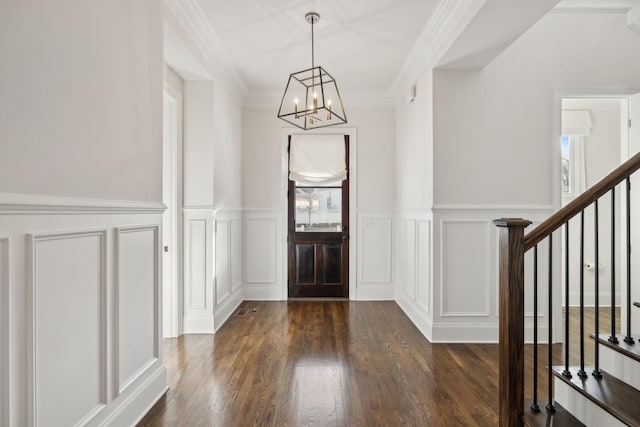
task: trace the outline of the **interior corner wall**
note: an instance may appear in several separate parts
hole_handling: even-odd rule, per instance
[[[554,111],[560,112],[560,106],[553,106],[555,89],[640,88],[640,38],[626,27],[625,14],[609,13],[551,13],[545,16],[491,63],[481,70],[434,70],[434,314],[433,341],[497,341],[497,294],[496,231],[490,220],[501,217],[523,217],[538,222],[548,217],[559,204],[554,198],[554,157],[560,155],[559,143],[552,137],[561,133],[552,127],[560,122],[553,117]],[[471,264],[460,265],[457,261],[465,255]]]
[[[58,2],[9,1],[0,6],[0,54],[3,60],[0,88],[0,139],[2,143],[0,159],[0,192],[121,200],[162,201],[161,175],[162,159],[162,9],[150,0],[132,3],[125,1],[82,2],[63,0]]]
[[[184,333],[213,333],[223,323],[242,300],[243,237],[242,222],[242,108],[222,83],[210,81],[184,81],[184,100],[183,190],[184,198],[183,218],[184,224]]]
[[[396,230],[396,301],[427,338],[431,339],[432,309],[432,219],[431,207],[433,203],[433,88],[432,73],[430,69],[415,82],[416,96],[413,101],[404,101],[396,107]]]
[[[287,277],[281,267],[286,253],[281,243],[286,232],[286,212],[281,212],[283,193],[282,182],[282,129],[289,127],[277,117],[275,110],[263,108],[244,108],[243,113],[243,169],[242,191],[245,210],[245,296],[249,299],[282,299]],[[357,204],[349,207],[357,212],[357,224],[351,224],[351,228],[358,227],[358,251],[368,248],[357,256],[357,266],[349,266],[358,269],[357,299],[393,299],[394,275],[393,255],[395,226],[394,221],[395,195],[395,122],[394,109],[386,107],[351,108],[346,106],[349,123],[345,126],[357,128]],[[361,245],[360,240],[364,237],[377,245]]]

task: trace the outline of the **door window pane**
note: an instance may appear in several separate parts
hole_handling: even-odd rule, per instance
[[[342,232],[342,189],[339,187],[296,187],[295,196],[295,220],[297,232],[308,231],[321,231]]]

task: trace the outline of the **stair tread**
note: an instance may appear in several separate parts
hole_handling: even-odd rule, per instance
[[[576,374],[580,367],[570,367],[572,378],[567,378],[563,376],[564,366],[553,366],[553,374],[579,392],[584,396],[627,425],[640,425],[640,395],[640,391],[602,370],[602,379],[596,379],[592,374],[594,367],[585,367],[585,370],[588,374],[588,378],[582,379]]]
[[[576,418],[559,404],[554,404],[556,411],[554,412],[549,412],[543,407],[539,413],[533,412],[530,408],[532,400],[525,400],[525,412],[522,418],[523,423],[528,427],[543,427],[552,426],[575,427],[585,427],[585,425]],[[541,405],[543,402],[539,402]]]
[[[640,362],[640,336],[632,336],[634,343],[627,343],[624,341],[625,335],[617,335],[618,343],[611,343],[608,339],[610,335],[606,334],[599,334],[598,339],[599,343],[613,350],[623,354],[628,357],[635,360],[635,361]],[[593,334],[589,336],[593,339],[595,339],[595,335]]]

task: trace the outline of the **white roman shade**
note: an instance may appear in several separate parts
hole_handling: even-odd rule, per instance
[[[589,136],[592,128],[592,124],[589,110],[562,110],[562,135],[569,136]]]
[[[292,135],[291,139],[289,163],[289,179],[305,185],[323,185],[343,181],[347,176],[345,150],[345,141],[343,135],[317,135]]]

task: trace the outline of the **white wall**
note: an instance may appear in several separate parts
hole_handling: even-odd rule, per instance
[[[214,161],[215,135],[214,118],[215,86],[213,81],[185,81],[183,85],[184,94],[183,103],[183,198],[185,208],[196,207],[214,209]]]
[[[286,236],[286,212],[282,212],[283,198],[286,194],[282,181],[283,172],[282,131],[286,124],[277,118],[275,110],[264,108],[244,108],[243,113],[243,201],[245,208],[245,252],[246,256],[245,271],[246,286],[245,293],[246,298],[281,299],[286,293],[286,275],[282,267],[286,260],[286,247],[281,243]],[[350,265],[350,269],[357,268],[357,283],[350,285],[356,287],[353,295],[360,299],[392,299],[394,294],[393,285],[393,268],[395,185],[395,122],[393,109],[384,107],[352,108],[346,106],[349,123],[345,127],[357,128],[357,139],[351,142],[357,144],[356,173],[357,206],[349,206],[357,212],[357,224],[351,224],[352,236],[358,235],[357,265]],[[333,126],[332,132],[340,129]],[[253,256],[265,253],[269,255]]]
[[[497,284],[495,233],[491,220],[498,217],[524,217],[536,222],[546,218],[560,203],[560,193],[555,187],[559,173],[560,100],[554,93],[559,90],[570,95],[572,88],[583,91],[640,87],[640,38],[626,27],[625,14],[593,13],[552,13],[545,16],[491,63],[481,70],[434,70],[434,318],[433,334],[436,341],[438,329],[442,331],[442,339],[476,341],[497,340],[497,316],[493,309]],[[448,258],[458,253],[462,248],[475,267],[458,272],[462,267]],[[453,301],[466,299],[468,295],[476,295],[470,307]],[[473,227],[471,238],[460,232]],[[473,329],[468,325],[479,325],[483,330]],[[554,301],[560,301],[559,288]],[[560,268],[554,268],[558,280]],[[554,247],[559,247],[559,236]],[[488,301],[488,305],[477,302]]]
[[[161,7],[150,0],[132,3],[123,0],[91,2],[64,0],[60,2],[13,1],[3,2],[0,11],[0,52],[3,64],[0,82],[0,137],[2,143],[0,159],[0,192],[8,192],[112,199],[153,201],[161,200],[162,36]]]
[[[605,13],[553,13],[545,16],[493,62],[480,71],[436,70],[434,75],[435,155],[435,203],[440,204],[489,204],[550,205],[558,202],[552,199],[552,149],[552,138],[559,129],[553,129],[553,88],[623,88],[640,87],[640,58],[637,54],[640,38],[626,27],[625,14]],[[602,29],[596,33],[593,28]]]
[[[0,372],[9,374],[2,381],[0,424],[13,426],[134,425],[166,390],[166,372],[160,352],[160,226],[162,215],[162,32],[161,5],[150,0],[131,3],[123,0],[88,2],[63,0],[51,4],[31,1],[3,2],[0,6],[0,52],[3,62],[0,78],[0,202],[0,280],[3,317],[3,337],[0,346]]]
[[[396,299],[405,312],[428,338],[432,339],[432,270],[433,264],[432,231],[433,233],[431,207],[433,202],[433,107],[432,72],[429,70],[416,81],[416,97],[412,103],[404,102],[396,107],[397,134],[396,147],[396,222],[397,226],[396,241]]]
[[[239,104],[223,84],[210,81],[184,81],[184,146],[183,150],[184,196],[184,333],[212,333],[223,323],[242,300],[242,229],[241,225],[242,211],[242,111]]]

